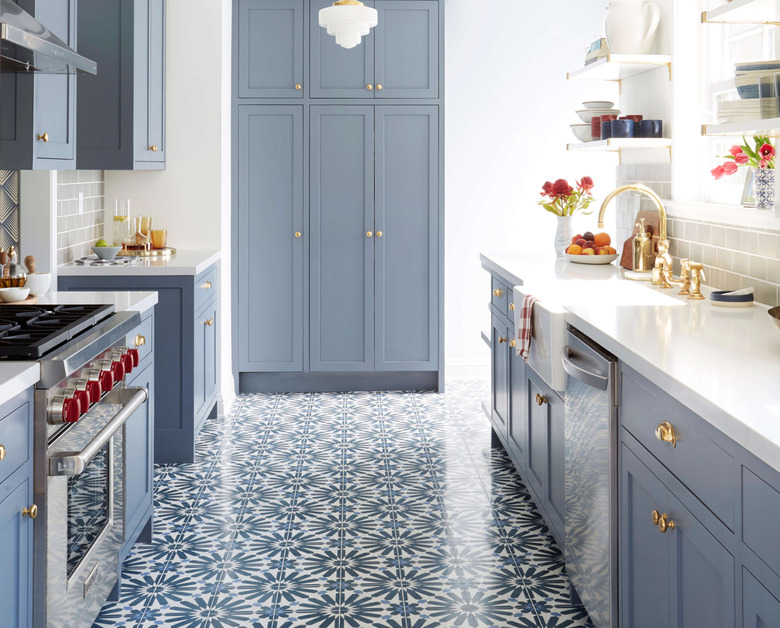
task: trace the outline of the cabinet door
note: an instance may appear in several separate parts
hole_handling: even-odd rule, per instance
[[[399,371],[437,370],[438,366],[439,250],[439,176],[438,107],[383,106],[376,108],[376,181],[375,246],[376,370]]]
[[[304,64],[304,0],[240,0],[238,11],[238,96],[245,98],[301,98],[304,90],[295,88],[303,84]]]
[[[132,379],[127,383],[128,387],[143,387],[149,391],[150,400],[143,404],[127,421],[125,425],[124,455],[125,459],[125,534],[127,542],[134,541],[140,528],[145,524],[153,504],[154,417],[154,375],[154,365],[150,364],[142,371],[132,373]],[[127,547],[121,553],[126,554]]]
[[[310,156],[311,162],[310,185],[310,367],[312,371],[374,371],[374,188],[374,107],[311,106]]]
[[[332,0],[312,0],[310,10],[310,97],[315,98],[374,98],[374,29],[364,38],[361,44],[351,49],[346,49],[336,44],[334,37],[328,34],[326,29],[319,26],[318,14],[321,9],[332,6]],[[373,8],[374,2],[369,0],[363,3]]]
[[[34,137],[29,139],[35,142],[35,154],[36,162],[42,160],[57,160],[47,166],[41,164],[42,168],[62,169],[75,168],[76,133],[76,75],[40,74],[35,76],[35,116]],[[35,17],[72,48],[76,48],[76,0],[37,0],[35,4]],[[49,140],[36,138],[45,135]]]
[[[297,105],[285,106],[240,106],[239,111],[239,186],[238,190],[239,252],[238,278],[239,320],[239,370],[246,372],[301,372],[303,368],[303,307],[304,279],[303,270],[305,243],[308,238],[303,232],[303,108]]]
[[[139,162],[149,162],[154,163],[165,162],[165,0],[143,0],[142,2],[136,1],[136,23],[134,60],[135,88],[134,94],[135,104],[134,133],[135,160]]]
[[[747,569],[743,569],[743,628],[780,628],[780,601],[769,592]]]
[[[549,483],[549,424],[547,408],[540,406],[536,403],[536,397],[544,394],[539,378],[534,376],[533,370],[527,367],[526,392],[528,420],[528,465],[526,478],[530,486],[541,500],[547,499]]]
[[[0,606],[3,610],[3,625],[16,628],[25,628],[32,625],[32,600],[33,520],[22,515],[22,510],[32,504],[33,496],[32,477],[26,477],[8,492],[3,491],[0,495],[7,495],[0,503],[0,556],[4,557],[0,564],[0,580],[4,583],[0,590]]]
[[[400,2],[393,0],[376,0],[376,7],[379,13],[379,22],[376,28],[375,64],[376,98],[437,98],[439,94],[439,3],[435,0],[407,0]]]
[[[510,386],[508,435],[507,439],[510,453],[518,466],[517,470],[525,479],[528,462],[528,425],[529,421],[528,408],[528,389],[526,381],[526,366],[523,358],[518,356],[514,348],[509,348]],[[514,330],[510,329],[510,335],[513,335]]]
[[[493,315],[492,320],[492,345],[491,356],[492,360],[491,373],[491,410],[493,429],[506,441],[510,408],[509,395],[509,370],[508,331],[506,325]]]
[[[194,373],[194,401],[195,433],[197,434],[204,418],[210,411],[217,384],[217,344],[218,314],[217,301],[214,300],[196,314],[195,318]]]

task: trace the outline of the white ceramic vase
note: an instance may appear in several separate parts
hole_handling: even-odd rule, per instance
[[[557,227],[554,244],[557,257],[563,257],[565,250],[571,243],[572,232],[571,231],[571,226],[572,216],[557,216]]]
[[[654,45],[660,18],[660,7],[651,0],[613,0],[609,5],[605,28],[607,43],[611,54],[651,54]]]

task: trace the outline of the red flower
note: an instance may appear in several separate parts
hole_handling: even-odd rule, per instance
[[[724,167],[720,165],[711,170],[712,177],[713,176],[716,180],[721,178],[725,173],[725,171]]]
[[[771,159],[762,159],[759,164],[759,168],[764,169],[771,168]]]
[[[762,162],[767,159],[767,161],[772,160],[775,156],[775,149],[773,145],[766,143],[761,146],[758,151],[759,154],[762,158]]]
[[[577,187],[581,189],[584,192],[590,194],[590,190],[594,187],[594,183],[591,177],[586,176],[581,179],[582,180],[577,182]]]
[[[555,181],[552,187],[552,195],[557,197],[564,196],[569,196],[573,191],[573,189],[565,179],[559,179]]]
[[[733,145],[730,149],[729,152],[731,155],[736,156],[744,152],[741,146],[737,145]]]
[[[745,165],[748,163],[749,159],[748,155],[743,152],[738,153],[734,154],[736,164],[742,166],[740,165]]]
[[[541,196],[545,197],[543,196],[551,195],[553,190],[553,185],[550,181],[546,181],[548,182],[545,182],[542,189],[543,189],[543,193],[541,193]]]
[[[738,171],[738,167],[737,164],[731,161],[724,163],[723,166],[724,174],[728,175],[732,175]]]

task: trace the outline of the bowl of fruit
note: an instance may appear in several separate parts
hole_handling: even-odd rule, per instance
[[[583,264],[608,264],[614,261],[618,256],[616,249],[611,246],[611,237],[606,233],[602,232],[595,234],[589,231],[581,235],[579,234],[572,237],[572,243],[567,248],[564,253],[564,257],[570,262]]]
[[[100,260],[110,261],[115,259],[118,253],[122,250],[122,246],[110,246],[106,240],[100,238],[92,248],[92,250]]]

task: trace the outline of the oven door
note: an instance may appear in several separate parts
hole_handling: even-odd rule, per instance
[[[124,540],[123,429],[125,422],[147,399],[147,390],[140,388],[115,390],[76,423],[63,432],[49,445],[47,454],[46,549],[46,625],[76,625],[80,622],[92,623],[117,580],[119,551]]]

